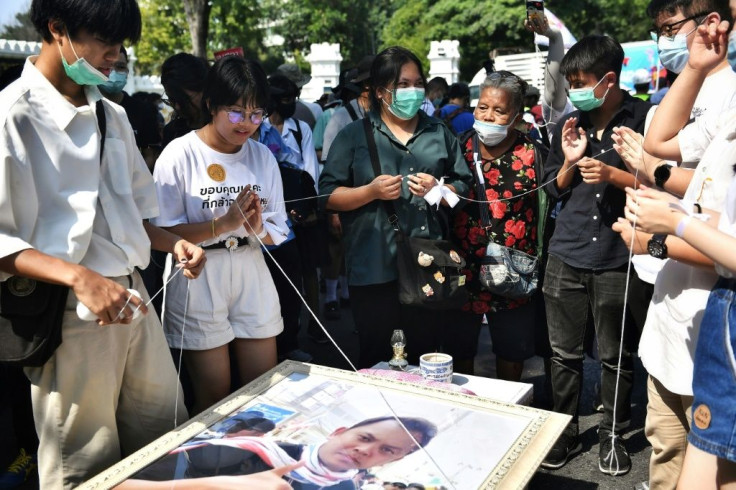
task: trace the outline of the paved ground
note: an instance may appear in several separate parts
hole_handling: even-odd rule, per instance
[[[647,467],[651,450],[643,433],[643,428],[646,406],[645,374],[641,365],[637,364],[633,405],[632,429],[625,435],[633,464],[631,472],[624,476],[613,477],[602,474],[598,469],[598,440],[596,429],[600,414],[593,412],[594,385],[601,375],[596,362],[588,359],[585,364],[585,378],[581,409],[580,428],[583,445],[583,452],[570,461],[566,466],[556,471],[540,470],[530,482],[529,490],[607,490],[634,489],[636,485],[647,479]],[[353,332],[352,317],[349,310],[343,308],[341,320],[327,321],[325,325],[337,342],[353,362],[357,362],[358,352],[357,336]],[[350,369],[348,364],[332,345],[315,343],[303,333],[301,339],[303,348],[313,354],[315,363],[345,369]],[[541,358],[533,358],[525,366],[522,381],[534,384],[535,400],[533,406],[545,409],[549,408],[549,402],[543,395],[544,370]],[[495,363],[490,344],[490,336],[486,327],[481,333],[479,354],[475,364],[476,375],[495,377]],[[8,432],[7,419],[0,414],[0,447],[7,453],[9,441],[5,438]],[[37,479],[32,478],[22,489],[38,489]]]

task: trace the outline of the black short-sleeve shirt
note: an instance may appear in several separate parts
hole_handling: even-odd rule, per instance
[[[612,225],[623,213],[625,202],[625,192],[609,183],[591,184],[584,183],[579,170],[575,167],[572,182],[568,188],[560,190],[555,182],[548,184],[545,188],[549,195],[561,201],[561,208],[556,220],[556,227],[549,245],[549,253],[559,258],[569,266],[592,270],[605,270],[618,268],[628,261],[628,250],[618,234],[612,230]],[[578,126],[586,131],[588,142],[585,156],[592,157],[617,168],[626,170],[625,165],[613,148],[612,128],[624,126],[643,134],[647,114],[652,105],[624,92],[621,107],[606,127],[600,140],[596,139],[595,130],[587,112],[575,111],[562,118],[555,129],[553,144],[546,162],[543,183],[555,179],[564,162],[564,156],[561,146],[561,133],[565,121],[572,117],[578,117]]]

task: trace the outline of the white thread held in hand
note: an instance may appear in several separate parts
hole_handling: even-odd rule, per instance
[[[80,319],[84,321],[97,321],[98,317],[85,305],[81,302],[78,302],[76,309],[77,314]],[[132,319],[134,320],[140,317],[142,313],[139,308],[134,308],[134,313]],[[126,290],[132,295],[142,299],[141,295],[137,290],[133,289]]]

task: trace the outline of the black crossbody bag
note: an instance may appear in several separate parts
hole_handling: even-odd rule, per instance
[[[392,202],[384,200],[383,205],[387,213],[389,221],[396,233],[399,300],[402,304],[440,310],[461,308],[468,300],[466,277],[461,270],[466,264],[464,259],[457,253],[453,244],[446,240],[427,239],[407,236],[400,228],[397,214]],[[381,175],[379,158],[370,120],[366,117],[362,119],[373,169],[376,176]]]
[[[43,366],[62,342],[62,324],[69,292],[68,287],[17,276],[13,276],[0,284],[0,363],[19,366]],[[96,103],[96,114],[101,135],[100,150],[100,164],[104,148],[106,133],[106,121],[103,104],[101,100]]]

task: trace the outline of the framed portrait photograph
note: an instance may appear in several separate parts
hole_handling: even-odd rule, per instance
[[[427,489],[523,489],[569,421],[568,416],[456,392],[363,374],[291,361],[286,361],[247,385],[220,403],[160,438],[84,484],[82,488],[97,489],[108,488],[131,489],[172,487],[177,480],[187,480],[197,488],[222,488],[239,477],[241,488],[249,488],[249,479],[262,472],[293,465],[297,467],[282,477],[292,488],[305,490],[328,489],[361,490],[382,489],[382,482],[419,483]]]

